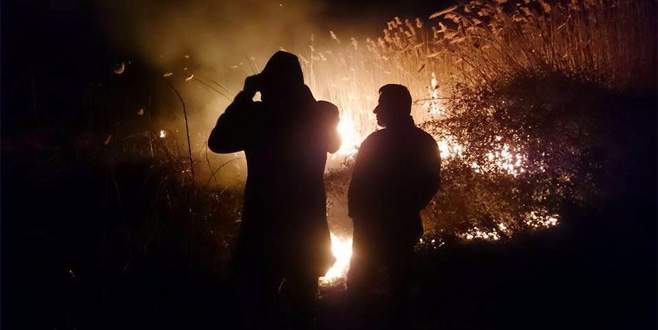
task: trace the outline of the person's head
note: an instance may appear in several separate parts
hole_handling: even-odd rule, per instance
[[[300,63],[296,55],[282,51],[278,51],[269,59],[260,75],[262,84],[261,91],[263,99],[272,98],[283,97],[291,91],[299,90],[304,84],[303,75]]]
[[[411,96],[408,90],[405,86],[397,84],[389,84],[382,86],[379,90],[379,98],[378,103],[373,112],[376,116],[378,125],[385,127],[394,125],[406,121],[410,114],[412,101]]]

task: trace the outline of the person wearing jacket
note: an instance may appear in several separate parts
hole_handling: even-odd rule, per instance
[[[284,287],[291,302],[293,328],[313,329],[315,302],[319,277],[325,273],[334,261],[331,251],[330,234],[326,216],[326,196],[323,178],[328,153],[336,152],[341,144],[337,129],[339,114],[336,106],[328,102],[316,100],[304,82],[301,68],[297,56],[280,50],[272,56],[261,73],[246,78],[243,89],[220,117],[208,140],[209,149],[218,153],[230,153],[244,151],[248,168],[241,225],[233,263],[244,311],[248,313],[245,318],[247,327],[257,329],[271,328],[278,294]],[[262,101],[253,101],[256,92],[260,92]]]
[[[374,110],[378,125],[384,128],[369,135],[359,148],[348,193],[348,212],[353,221],[353,252],[347,280],[348,292],[353,304],[361,305],[367,304],[370,298],[373,284],[378,283],[382,277],[387,280],[391,300],[389,317],[393,318],[388,324],[394,328],[403,324],[397,324],[405,305],[409,282],[409,274],[414,247],[423,233],[420,214],[438,190],[440,183],[440,157],[437,144],[433,137],[416,126],[410,114],[412,100],[408,89],[403,85],[389,84],[380,88],[378,104]]]

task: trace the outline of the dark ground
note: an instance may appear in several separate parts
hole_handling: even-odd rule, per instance
[[[157,238],[150,237],[148,220],[152,215],[148,200],[153,188],[139,170],[119,170],[114,183],[105,173],[84,161],[62,170],[39,163],[38,158],[25,159],[11,153],[3,153],[2,208],[2,326],[9,329],[220,328],[236,328],[238,310],[235,297],[224,268],[208,267],[197,253],[191,234],[184,232],[186,225],[162,215]],[[414,314],[409,329],[493,329],[552,328],[649,329],[656,327],[656,221],[654,175],[649,173],[642,184],[598,210],[585,210],[574,207],[565,209],[559,226],[550,230],[519,235],[508,241],[463,243],[419,251],[414,277],[412,307]],[[341,289],[323,289],[319,312],[320,329],[341,329],[343,301]],[[362,306],[366,310],[378,311],[378,306]],[[123,196],[121,206],[116,195]],[[133,168],[134,164],[118,165]]]

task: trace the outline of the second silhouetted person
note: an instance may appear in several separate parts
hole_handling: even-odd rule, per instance
[[[397,313],[404,304],[409,282],[408,274],[414,246],[422,234],[420,211],[427,205],[439,188],[440,180],[440,158],[437,144],[433,137],[416,126],[410,114],[412,101],[408,89],[401,85],[388,84],[380,88],[379,102],[374,111],[379,126],[385,127],[368,136],[359,149],[348,194],[348,209],[354,225],[353,255],[348,276],[348,289],[354,303],[367,302],[373,283],[381,282],[382,275],[387,278],[393,311]]]

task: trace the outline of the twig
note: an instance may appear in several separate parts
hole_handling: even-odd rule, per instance
[[[227,165],[232,162],[243,158],[244,157],[237,157],[227,161],[222,164],[216,169],[212,172],[210,177],[207,182],[206,185],[207,187],[210,183],[210,182],[216,175],[219,171],[220,170]]]
[[[209,84],[200,79],[196,77],[194,77],[193,80],[201,84],[211,90],[226,98],[226,99],[230,101],[231,99],[223,92],[215,88]]]
[[[229,94],[230,94],[230,92],[226,87],[219,83],[215,80],[207,77],[205,76],[201,77],[201,76],[197,74],[198,77],[202,78],[211,82],[216,85],[223,90],[224,93]]]
[[[190,164],[190,169],[193,183],[195,179],[194,165],[192,154],[190,134],[189,131],[189,126],[187,112],[185,103],[181,95],[169,80],[165,80],[170,88],[171,88],[178,98],[182,106],[184,116],[186,133],[188,148],[188,152]]]
[[[213,170],[211,164],[208,154],[208,147],[207,140],[205,144],[204,143],[204,147],[205,159],[207,164],[210,172],[212,173]],[[213,178],[214,178],[216,183],[217,183],[217,181],[215,177],[213,176],[210,177]],[[210,182],[209,180],[208,182]]]
[[[464,98],[446,97],[437,97],[433,98],[428,98],[418,99],[413,101],[414,104],[417,104],[425,102],[429,102],[442,99],[445,100],[453,100],[462,99]]]

